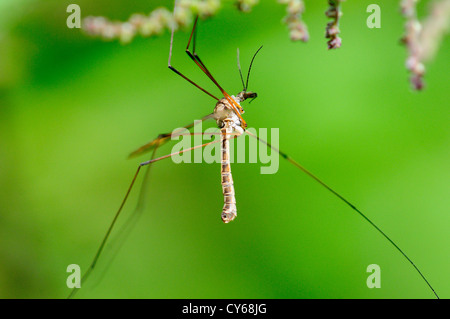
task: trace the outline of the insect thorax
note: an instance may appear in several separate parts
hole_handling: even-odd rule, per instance
[[[235,112],[233,107],[230,104],[226,98],[221,98],[217,103],[214,110],[214,117],[219,128],[223,128],[225,125],[225,123],[232,128],[235,133],[241,134],[243,133],[243,129],[241,125],[241,121]],[[239,97],[231,96],[239,106],[240,99]],[[245,112],[242,111],[241,114]]]

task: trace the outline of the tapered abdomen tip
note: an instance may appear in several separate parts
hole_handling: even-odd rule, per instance
[[[235,213],[237,212],[229,211],[223,211],[221,215],[222,220],[224,223],[228,223],[234,220],[237,214]]]

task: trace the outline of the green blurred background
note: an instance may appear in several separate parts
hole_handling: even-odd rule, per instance
[[[138,38],[128,45],[89,38],[77,29],[66,28],[66,6],[73,1],[47,1],[4,0],[0,4],[0,298],[65,298],[70,290],[66,286],[66,265],[77,263],[86,271],[140,161],[149,157],[126,160],[128,153],[157,136],[212,112],[215,101],[167,69],[169,33],[157,38]],[[356,205],[379,225],[417,264],[443,299],[450,297],[449,176],[449,75],[450,43],[446,38],[435,60],[428,64],[425,92],[411,92],[405,66],[406,50],[398,43],[404,28],[397,1],[377,1],[382,11],[382,29],[366,28],[366,8],[373,0],[344,2],[341,26],[343,45],[339,50],[327,51],[324,37],[326,1],[308,1],[304,19],[312,36],[309,43],[291,43],[283,18],[286,6],[265,0],[249,14],[239,13],[228,0],[216,17],[200,23],[197,52],[227,92],[237,94],[241,87],[236,65],[236,47],[241,49],[241,64],[245,70],[258,46],[264,45],[253,66],[249,89],[258,92],[259,97],[244,109],[250,128],[280,128],[280,148],[295,158]],[[175,164],[168,159],[154,165],[146,198],[147,207],[119,251],[117,243],[108,249],[77,298],[433,298],[433,294],[407,261],[365,221],[326,190],[282,158],[276,175],[260,175],[260,164],[236,164],[232,166],[238,202],[238,219],[225,226],[219,218],[223,203],[219,164]],[[101,15],[125,21],[133,12],[147,13],[162,4],[172,7],[172,1],[77,1],[84,15]],[[172,64],[216,95],[220,93],[183,53],[189,30],[176,33]],[[366,288],[366,267],[374,263],[381,266],[381,289]],[[134,189],[120,222],[132,214],[140,185]],[[158,154],[167,154],[171,148],[167,144]],[[423,1],[419,9],[424,12],[427,1]]]

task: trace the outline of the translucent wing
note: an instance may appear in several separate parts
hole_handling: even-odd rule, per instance
[[[166,143],[170,140],[172,136],[177,135],[175,134],[180,133],[186,129],[189,129],[193,127],[197,122],[196,122],[185,126],[179,130],[173,131],[172,133],[162,134],[157,137],[157,138],[142,146],[137,149],[129,154],[128,158],[133,158],[139,156],[148,152],[152,150],[157,146],[159,146],[158,147]],[[201,118],[202,122],[209,119],[213,118],[213,113],[210,114]]]

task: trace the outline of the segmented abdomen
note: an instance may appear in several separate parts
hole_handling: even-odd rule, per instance
[[[232,176],[231,172],[230,159],[230,148],[229,143],[230,135],[233,131],[228,122],[225,122],[225,126],[221,130],[221,181],[224,198],[224,205],[223,210],[221,215],[223,222],[227,223],[233,220],[237,216],[235,194]]]

